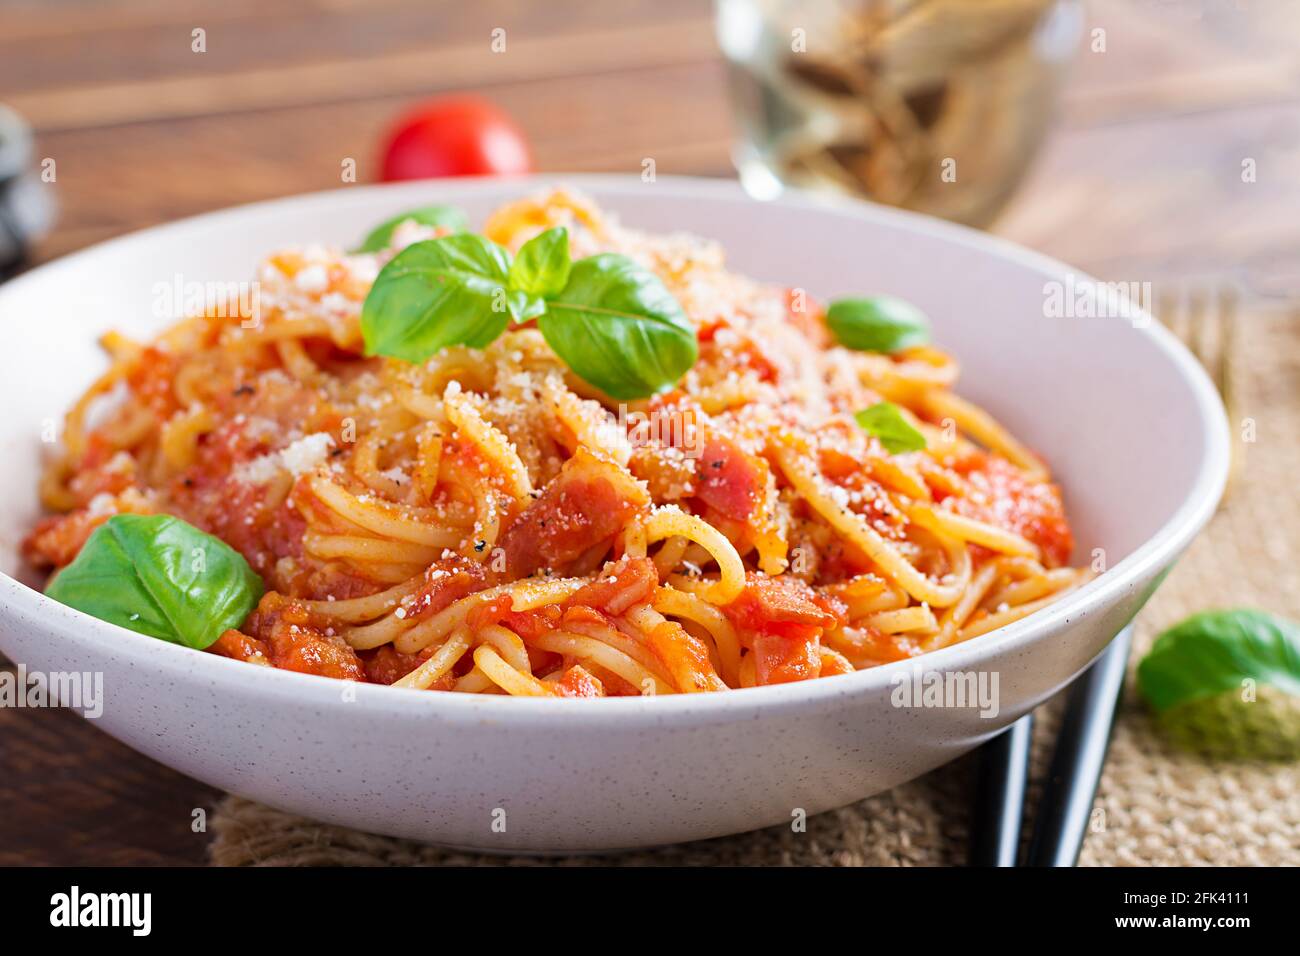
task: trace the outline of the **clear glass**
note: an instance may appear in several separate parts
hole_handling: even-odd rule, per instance
[[[743,184],[754,196],[772,198],[787,184],[860,196],[978,226],[988,225],[1009,199],[1042,140],[1068,63],[1078,46],[1082,28],[1082,0],[717,0],[717,35],[729,67],[733,105],[740,135],[734,157]]]

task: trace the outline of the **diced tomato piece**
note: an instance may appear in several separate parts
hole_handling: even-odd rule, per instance
[[[665,621],[653,629],[646,639],[647,644],[677,685],[678,689],[684,692],[723,690],[728,689],[712,666],[706,645],[674,621]]]
[[[748,520],[759,505],[766,484],[767,466],[762,460],[746,453],[736,442],[714,435],[705,443],[698,465],[697,496],[706,504],[732,520],[743,522]]]
[[[273,663],[277,668],[345,680],[364,681],[364,671],[354,651],[343,642],[325,638],[319,631],[305,630],[280,636],[273,645]]]
[[[463,597],[483,589],[487,579],[487,574],[481,565],[459,556],[438,561],[425,570],[424,582],[409,601],[404,602],[407,619],[429,617],[441,611]]]
[[[737,628],[745,631],[802,635],[805,627],[826,628],[842,620],[844,608],[832,599],[818,593],[800,579],[790,576],[772,577],[750,570],[746,576],[746,588],[736,600],[722,609]]]
[[[339,635],[326,633],[313,619],[311,614],[302,603],[275,592],[267,592],[244,626],[245,632],[262,641],[268,647],[270,663],[279,668],[348,680],[364,681],[365,672],[355,652]]]
[[[558,695],[564,697],[574,697],[591,698],[605,696],[605,691],[601,682],[593,675],[580,665],[573,665],[567,669],[556,687]]]
[[[755,656],[755,680],[758,685],[764,685],[797,681],[818,677],[821,673],[820,642],[821,628],[802,625],[787,625],[782,633],[758,633],[752,640],[752,652]]]
[[[634,515],[650,503],[646,492],[624,469],[580,447],[537,498],[507,528],[501,538],[506,560],[506,572],[513,577],[527,577],[544,568],[560,569],[597,545],[612,540]]]
[[[499,624],[503,618],[511,612],[512,604],[512,597],[508,593],[491,600],[471,610],[467,617],[467,622],[471,630],[477,631],[487,626]]]
[[[206,650],[219,655],[242,661],[247,661],[260,657],[264,659],[269,663],[269,653],[264,643],[237,630],[228,629]]]
[[[517,612],[512,610],[512,597],[508,593],[470,612],[467,619],[470,629],[476,632],[490,625],[501,625],[519,635],[523,640],[528,641],[557,628],[563,611],[558,605],[546,605],[531,611]]]
[[[748,646],[754,656],[756,683],[761,685],[801,680],[819,676],[821,670],[820,641],[823,630],[842,621],[847,611],[838,601],[818,593],[800,579],[787,576],[771,577],[752,571],[747,573],[746,588],[737,600],[722,609],[737,628],[743,645]]]
[[[234,481],[225,483],[223,491],[190,510],[178,503],[176,510],[191,523],[220,538],[241,553],[253,568],[265,579],[274,579],[276,564],[283,557],[301,558],[306,521],[289,499],[273,507],[268,506],[265,487]],[[330,590],[335,597],[344,597],[353,595]]]
[[[565,602],[568,606],[594,607],[614,615],[621,614],[633,605],[648,602],[659,583],[658,572],[654,562],[648,558],[624,558],[608,567],[597,580],[582,587]]]

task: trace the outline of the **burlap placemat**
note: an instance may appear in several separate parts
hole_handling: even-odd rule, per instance
[[[226,797],[212,817],[211,861],[218,865],[572,864],[853,865],[940,865],[964,863],[974,759],[967,757],[889,792],[810,819],[806,833],[795,834],[786,825],[728,838],[615,856],[540,860],[469,855],[316,823],[234,797]],[[1300,619],[1300,439],[1300,323],[1290,314],[1261,312],[1241,318],[1235,360],[1239,418],[1254,419],[1257,441],[1244,447],[1244,466],[1221,510],[1139,618],[1134,664],[1158,631],[1194,611],[1213,606],[1254,605]],[[1130,689],[1125,701],[1098,796],[1095,823],[1082,852],[1082,865],[1189,864],[1225,865],[1300,864],[1300,766],[1213,763],[1169,749],[1153,730],[1143,708]],[[1040,775],[1049,751],[1057,706],[1044,708],[1035,738],[1036,770]]]

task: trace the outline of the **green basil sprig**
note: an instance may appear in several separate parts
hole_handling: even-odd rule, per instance
[[[263,582],[239,553],[218,539],[171,515],[115,514],[92,533],[74,561],[57,574],[46,589],[46,596],[96,617],[140,633],[198,649],[209,647],[227,629],[240,627],[263,594]]]
[[[658,277],[626,257],[614,254],[600,254],[580,260],[573,266],[564,288],[550,301],[538,324],[548,344],[578,376],[617,400],[648,396],[676,382],[698,359],[697,337],[683,310]]]
[[[1139,689],[1156,710],[1165,710],[1180,703],[1230,690],[1240,690],[1245,678],[1279,687],[1300,697],[1300,627],[1281,618],[1253,609],[1202,611],[1160,634],[1138,669]]]
[[[513,260],[506,249],[479,235],[459,234],[414,244],[390,261],[378,275],[362,309],[361,324],[366,352],[420,363],[444,347],[460,344],[483,349],[511,324],[535,319],[547,343],[575,374],[617,400],[646,397],[673,386],[698,359],[696,334],[680,305],[656,275],[625,256],[604,253],[571,263],[566,229],[558,226],[527,241]]]
[[[905,419],[896,405],[882,401],[856,413],[854,417],[858,424],[866,431],[878,439],[888,452],[892,454],[922,450],[927,447],[927,442],[923,434],[915,428]]]
[[[1138,668],[1138,689],[1155,711],[1158,724],[1177,743],[1216,757],[1251,757],[1271,759],[1300,759],[1300,625],[1256,609],[1209,610],[1192,616],[1159,635]]]
[[[924,313],[912,304],[893,296],[878,296],[867,298],[848,298],[835,301],[827,308],[826,321],[838,343],[853,350],[886,353],[894,353],[910,347],[926,344],[929,340],[929,323]]]
[[[388,248],[391,242],[393,233],[402,222],[412,220],[427,226],[447,228],[454,232],[468,232],[470,228],[468,218],[460,209],[450,206],[436,205],[412,210],[393,217],[376,226],[366,237],[362,244],[354,251],[358,253],[376,252]]]
[[[569,278],[572,266],[566,229],[560,227],[545,231],[524,244],[508,271],[511,287],[530,295],[544,298],[553,296],[563,290]]]
[[[509,324],[510,308],[506,286],[510,263],[509,252],[490,240],[474,233],[461,233],[409,245],[382,269],[365,300],[360,322],[367,355],[379,354],[419,363],[446,346],[461,344],[482,349],[498,337]]]

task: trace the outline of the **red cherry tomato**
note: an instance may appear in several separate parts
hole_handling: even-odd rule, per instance
[[[391,132],[383,155],[382,178],[386,181],[473,175],[514,175],[530,173],[533,169],[531,151],[521,130],[507,114],[486,100],[471,95],[442,98],[423,104],[403,117]]]

